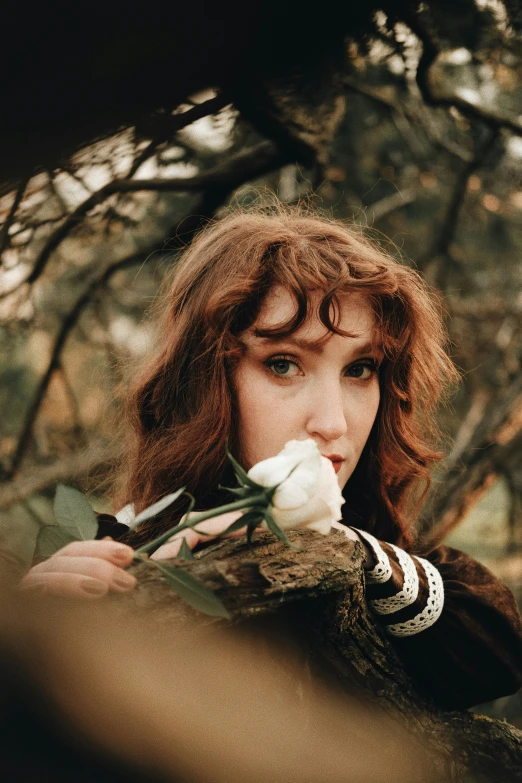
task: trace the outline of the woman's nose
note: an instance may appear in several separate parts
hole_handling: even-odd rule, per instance
[[[319,437],[325,441],[335,441],[347,433],[347,422],[344,407],[344,402],[339,383],[333,384],[324,384],[317,388],[309,398],[309,402],[307,422],[307,431],[309,435]]]

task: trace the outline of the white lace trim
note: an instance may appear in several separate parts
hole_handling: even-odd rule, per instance
[[[415,563],[410,555],[406,552],[393,544],[389,544],[393,549],[404,574],[403,588],[393,596],[385,598],[372,600],[369,602],[373,610],[379,614],[383,615],[390,614],[413,604],[418,597],[419,587],[419,579]]]
[[[388,581],[392,575],[392,569],[387,555],[380,545],[378,540],[368,532],[353,528],[361,537],[365,539],[372,549],[374,553],[377,563],[373,569],[366,572],[366,580],[371,583],[382,583]]]
[[[134,519],[136,515],[135,514],[134,504],[130,503],[119,510],[115,515],[116,520],[121,523],[130,526]]]
[[[436,568],[428,560],[414,556],[417,561],[421,564],[427,576],[429,588],[429,594],[425,608],[418,614],[410,620],[400,623],[393,624],[386,626],[386,631],[395,636],[401,637],[405,637],[417,634],[425,630],[436,622],[441,615],[444,604],[444,589],[442,577]]]

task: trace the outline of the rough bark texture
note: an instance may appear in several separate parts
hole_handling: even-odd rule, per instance
[[[268,534],[258,534],[250,551],[243,539],[221,542],[202,551],[194,561],[183,562],[183,567],[213,590],[223,601],[235,621],[275,612],[294,604],[294,615],[306,637],[329,663],[337,679],[350,690],[362,689],[432,748],[442,780],[465,780],[482,781],[522,781],[522,733],[508,724],[465,712],[444,712],[418,694],[390,646],[366,608],[361,548],[338,532],[326,538],[308,531],[293,531],[289,535],[296,548],[288,548]],[[132,567],[139,580],[139,587],[122,601],[125,608],[144,610],[155,615],[161,623],[193,621],[194,613],[176,597],[154,565],[143,562]]]

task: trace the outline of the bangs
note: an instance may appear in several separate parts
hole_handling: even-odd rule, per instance
[[[295,332],[311,318],[317,317],[329,332],[346,337],[356,337],[354,333],[343,330],[340,325],[346,303],[342,301],[344,296],[359,295],[366,299],[375,316],[374,341],[389,359],[401,351],[407,339],[409,317],[399,294],[399,285],[388,259],[382,259],[378,250],[352,237],[348,244],[344,235],[342,244],[337,238],[322,235],[288,243],[279,242],[270,247],[264,258],[262,279],[257,290],[264,293],[255,306],[249,309],[252,316],[249,326],[254,322],[268,293],[279,286],[289,293],[295,304],[293,313],[285,320],[266,328],[256,327],[256,335],[266,338],[282,338]],[[323,293],[319,301],[316,295],[318,291]]]
[[[277,339],[288,336],[295,332],[310,319],[317,317],[326,328],[327,334],[318,344],[328,339],[328,332],[338,334],[345,337],[357,337],[355,333],[346,331],[340,328],[339,324],[343,314],[343,306],[339,297],[344,294],[348,295],[356,292],[335,287],[324,293],[318,305],[316,300],[312,301],[312,296],[319,289],[315,287],[296,290],[285,289],[291,296],[294,301],[295,307],[293,314],[289,318],[269,327],[256,326],[255,333],[258,337]],[[366,297],[370,303],[370,297]]]

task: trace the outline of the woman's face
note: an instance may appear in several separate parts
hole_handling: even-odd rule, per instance
[[[267,295],[256,322],[240,336],[246,348],[233,376],[239,405],[239,435],[242,461],[247,469],[259,461],[277,454],[288,440],[314,438],[322,455],[332,459],[341,488],[346,484],[360,457],[376,417],[380,399],[378,367],[382,358],[373,312],[366,298],[358,294],[339,295],[341,316],[338,327],[354,336],[347,337],[329,332],[316,315],[312,315],[299,329],[287,337],[267,338],[259,336],[257,330],[272,327],[288,320],[295,311],[295,301],[283,287],[276,287]],[[318,306],[322,297],[318,293],[312,300],[312,305]]]

